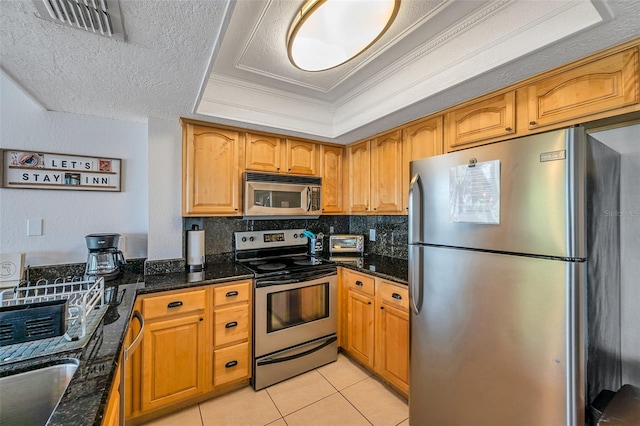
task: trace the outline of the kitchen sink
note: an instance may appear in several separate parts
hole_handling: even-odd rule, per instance
[[[26,371],[21,371],[0,378],[0,426],[16,425],[45,425],[59,402],[74,374],[78,366],[78,359],[62,359],[41,364]]]

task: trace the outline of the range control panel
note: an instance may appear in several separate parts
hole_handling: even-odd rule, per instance
[[[304,229],[293,229],[289,230],[252,231],[242,232],[234,232],[236,250],[249,250],[273,247],[279,247],[305,245],[308,243],[308,238],[303,235]]]

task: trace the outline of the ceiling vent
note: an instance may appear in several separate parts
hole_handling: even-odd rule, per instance
[[[33,0],[40,18],[51,21],[68,25],[74,28],[106,37],[124,41],[124,34],[121,15],[118,0]]]

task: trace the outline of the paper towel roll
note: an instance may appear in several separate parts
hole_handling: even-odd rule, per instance
[[[205,239],[204,230],[197,230],[197,228],[193,230],[187,231],[187,265],[192,269],[191,267],[200,268],[204,267],[205,263]]]

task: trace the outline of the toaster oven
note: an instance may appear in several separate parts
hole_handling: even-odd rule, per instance
[[[334,235],[330,235],[330,253],[364,253],[364,235],[344,234],[336,234]]]

